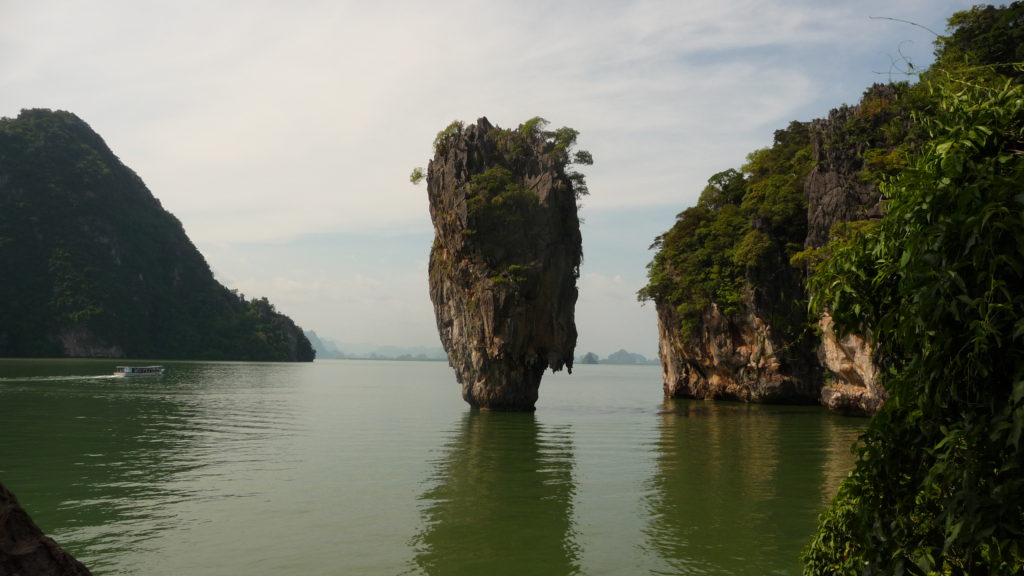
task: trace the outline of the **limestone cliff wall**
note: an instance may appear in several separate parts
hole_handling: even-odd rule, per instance
[[[819,360],[832,376],[822,389],[821,396],[821,403],[833,412],[851,414],[871,414],[877,411],[885,401],[887,394],[878,381],[878,368],[870,346],[862,335],[850,334],[840,337],[834,331],[831,316],[826,315],[820,319],[821,343],[819,349]]]
[[[685,336],[672,327],[678,326],[675,310],[669,305],[659,303],[659,354],[663,368],[664,396],[676,398],[724,399],[751,402],[786,403],[814,403],[818,397],[820,376],[815,364],[806,361],[792,344],[774,334],[772,324],[765,319],[753,305],[738,317],[725,316],[714,304],[706,309],[696,335]]]
[[[836,223],[881,218],[881,195],[876,185],[860,176],[865,164],[861,156],[870,141],[856,141],[846,136],[847,127],[861,114],[859,106],[845,106],[831,111],[828,118],[812,121],[810,129],[814,167],[808,176],[805,184],[808,218],[808,230],[805,247],[821,247],[828,243],[830,230]],[[893,90],[889,87],[878,85],[872,89],[880,97]]]
[[[808,235],[804,246],[817,248],[828,244],[831,229],[837,224],[860,220],[880,219],[882,215],[882,196],[876,185],[863,177],[864,164],[863,153],[868,146],[885,144],[868,138],[853,140],[844,133],[853,122],[860,120],[864,123],[871,121],[861,105],[832,110],[828,118],[814,121],[811,126],[812,145],[815,167],[808,176],[805,186],[808,208]],[[839,338],[832,329],[831,317],[819,318],[820,340],[818,357],[829,378],[822,390],[821,403],[833,412],[871,414],[879,409],[887,396],[878,381],[878,369],[865,336],[849,334]],[[865,96],[865,102],[896,98],[895,89],[888,85],[874,85]]]
[[[582,244],[574,189],[548,140],[499,130],[483,118],[451,135],[437,147],[427,170],[428,191],[435,238],[430,257],[429,287],[440,337],[461,386],[464,400],[476,407],[498,410],[532,410],[537,399],[540,380],[545,370],[571,369],[577,336],[573,312],[577,298],[576,280],[582,256]],[[502,169],[489,172],[487,181],[474,178],[493,168]],[[498,177],[505,179],[498,188],[488,189]]]
[[[108,344],[87,327],[81,325],[61,326],[57,333],[57,339],[63,347],[64,352],[68,357],[87,358],[125,358],[124,350],[120,346]]]

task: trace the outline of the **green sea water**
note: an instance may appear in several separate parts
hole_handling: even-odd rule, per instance
[[[0,482],[13,491],[43,530],[99,575],[462,574],[799,574],[798,556],[839,482],[853,466],[850,448],[867,421],[831,415],[819,408],[662,400],[658,366],[578,366],[573,374],[546,374],[535,414],[473,412],[462,400],[452,370],[442,362],[320,361],[309,364],[206,363],[167,362],[163,377],[111,379],[114,361],[0,360]]]

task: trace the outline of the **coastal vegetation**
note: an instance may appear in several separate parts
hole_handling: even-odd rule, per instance
[[[303,333],[265,298],[248,299],[220,284],[175,217],[162,208],[139,177],[125,166],[87,124],[68,111],[24,110],[17,118],[0,120],[0,263],[5,275],[0,287],[0,356],[27,357],[89,356],[143,358],[243,360],[313,360],[313,350]]]

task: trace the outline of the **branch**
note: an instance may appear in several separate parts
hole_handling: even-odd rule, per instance
[[[877,19],[888,20],[907,24],[921,28],[927,31],[932,34],[937,38],[941,36],[941,35],[927,27],[912,21],[889,17],[869,16],[870,19]]]

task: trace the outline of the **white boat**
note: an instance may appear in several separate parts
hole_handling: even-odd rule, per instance
[[[163,366],[155,365],[150,366],[117,366],[113,374],[116,377],[125,377],[148,376],[162,375],[165,370]]]

